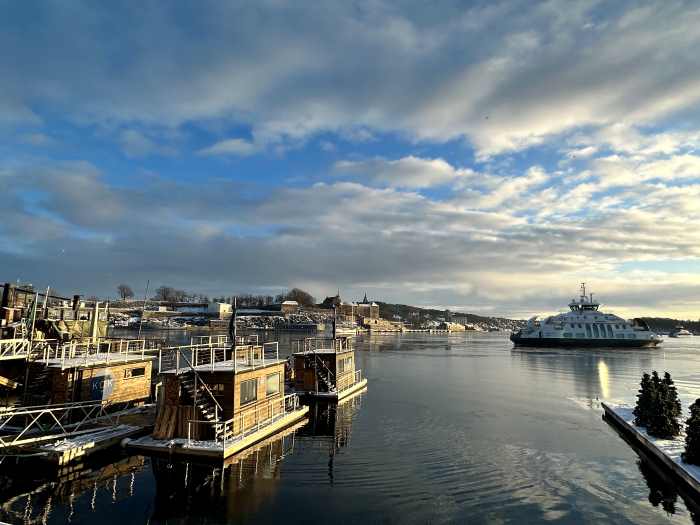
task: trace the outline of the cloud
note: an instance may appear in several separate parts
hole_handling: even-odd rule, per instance
[[[251,185],[246,189],[234,181],[205,179],[184,183],[154,175],[134,183],[113,181],[88,162],[50,162],[0,169],[0,180],[9,191],[11,205],[0,210],[0,234],[4,272],[12,277],[44,278],[52,286],[71,287],[71,291],[110,292],[114,283],[152,280],[209,293],[267,289],[302,282],[318,296],[340,287],[350,294],[368,288],[377,298],[421,304],[486,304],[493,312],[522,316],[561,307],[582,279],[590,282],[607,303],[632,314],[657,312],[689,314],[700,279],[688,272],[660,273],[641,269],[632,274],[622,265],[663,264],[667,261],[700,261],[700,234],[687,226],[700,222],[700,182],[692,182],[681,188],[659,181],[643,182],[632,200],[624,196],[635,188],[620,188],[617,202],[603,203],[618,193],[602,197],[596,179],[565,181],[548,187],[552,195],[543,196],[542,184],[555,176],[535,166],[518,178],[506,176],[469,177],[475,184],[473,192],[442,200],[406,188],[338,180],[297,187]],[[656,173],[665,168],[651,161],[639,168]],[[646,296],[642,305],[631,304],[635,293]],[[547,289],[531,285],[547,275]],[[512,201],[528,203],[522,207],[503,204]],[[576,192],[587,196],[577,201]]]
[[[429,159],[410,156],[394,160],[380,158],[358,161],[343,160],[335,163],[334,169],[338,175],[349,175],[376,185],[407,188],[425,188],[453,183],[458,179],[473,176],[474,172],[469,169],[457,169],[442,159]]]
[[[3,18],[0,45],[17,52],[0,58],[3,81],[0,93],[1,114],[16,121],[38,119],[33,107],[51,107],[75,123],[161,126],[202,125],[218,122],[247,125],[268,144],[307,138],[320,132],[336,132],[353,140],[368,140],[380,133],[392,132],[416,141],[439,142],[467,138],[483,158],[540,144],[556,135],[586,127],[610,127],[621,121],[630,126],[646,125],[694,107],[700,98],[700,72],[695,51],[700,43],[700,8],[685,2],[655,2],[638,9],[633,2],[622,2],[602,11],[595,2],[567,3],[504,1],[472,6],[446,5],[428,11],[421,3],[404,4],[400,10],[388,3],[366,1],[353,5],[341,3],[320,11],[314,2],[296,2],[293,8],[274,2],[245,6],[206,1],[193,6],[152,5],[143,17],[139,7],[77,3],[70,7],[43,2],[39,17],[26,17],[24,3],[13,4]],[[243,139],[223,139],[203,151],[250,155],[255,149]],[[108,28],[99,22],[105,19],[114,21]]]
[[[226,156],[230,155],[239,156],[248,156],[258,152],[260,148],[253,143],[244,139],[234,138],[220,141],[206,148],[201,149],[198,153],[205,156]]]
[[[134,129],[125,129],[119,135],[120,146],[125,155],[132,158],[137,157],[142,157],[156,154],[170,156],[174,155],[178,152],[172,147],[164,145],[160,145],[152,139],[147,136],[142,132]]]

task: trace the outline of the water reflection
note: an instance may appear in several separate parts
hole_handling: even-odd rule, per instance
[[[274,499],[280,478],[282,462],[295,451],[296,432],[307,422],[301,422],[220,463],[203,462],[164,458],[152,458],[152,467],[156,485],[152,519],[158,521],[185,516],[215,517],[217,521],[235,521],[246,515],[259,511],[261,507]]]
[[[102,513],[105,503],[118,504],[135,494],[135,476],[145,468],[146,460],[140,456],[119,457],[115,462],[113,454],[111,458],[99,458],[95,461],[75,464],[57,469],[31,460],[21,460],[12,465],[4,464],[2,469],[4,474],[0,479],[1,516],[3,521],[29,523],[46,523],[53,520],[70,522],[77,518],[80,510],[85,513]],[[12,459],[5,457],[7,463]]]
[[[361,407],[363,395],[361,391],[337,403],[321,401],[313,402],[310,406],[311,419],[308,425],[301,429],[300,435],[312,438],[316,443],[325,443],[328,451],[328,474],[329,482],[333,485],[334,477],[335,455],[343,448],[350,444],[352,432],[352,420]]]

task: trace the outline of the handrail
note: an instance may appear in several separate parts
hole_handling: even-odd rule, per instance
[[[183,358],[190,368],[199,382],[204,388],[209,395],[211,399],[215,404],[218,410],[223,412],[222,408],[207,385],[205,381],[202,380],[196,369],[192,364],[188,358],[178,349],[178,353],[182,355]]]
[[[192,442],[191,435],[192,424],[199,424],[212,425],[215,430],[215,441],[222,444],[225,450],[227,441],[235,441],[244,437],[253,431],[257,431],[263,426],[267,426],[288,413],[298,409],[299,405],[299,396],[296,394],[290,394],[276,398],[241,411],[230,419],[220,422],[205,421],[193,419],[188,421],[188,442]],[[245,423],[246,419],[249,419],[252,413],[255,417],[255,423],[246,428]],[[263,411],[268,411],[271,415],[261,420],[259,414]],[[279,404],[280,410],[275,414],[275,408]],[[236,431],[236,422],[238,421],[238,431]]]

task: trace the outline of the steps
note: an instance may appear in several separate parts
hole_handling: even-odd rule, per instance
[[[187,374],[180,382],[183,388],[190,398],[194,401],[196,400],[195,405],[199,411],[203,419],[212,423],[222,423],[221,414],[217,412],[217,408],[210,394],[201,384],[201,380],[197,381],[197,385],[195,388],[195,379],[194,375]],[[223,438],[223,425],[215,425],[215,433],[217,438]]]
[[[333,392],[336,390],[336,386],[333,373],[328,368],[320,357],[313,351],[311,355],[312,360],[311,364],[314,369],[316,377],[318,378],[319,382],[325,386],[327,392]]]

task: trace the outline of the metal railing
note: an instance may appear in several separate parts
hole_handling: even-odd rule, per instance
[[[362,381],[362,370],[355,370],[354,373],[347,373],[339,375],[336,383],[336,391],[341,392],[350,388]]]
[[[233,417],[223,422],[217,422],[198,420],[188,420],[188,444],[193,442],[192,436],[193,426],[195,425],[213,428],[216,442],[222,444],[224,450],[230,445],[258,431],[266,426],[273,424],[288,414],[299,409],[299,398],[297,394],[290,394],[257,405],[241,411]]]
[[[322,338],[314,337],[309,338],[305,338],[302,340],[296,340],[292,342],[292,348],[293,352],[304,352],[306,353],[331,350],[337,353],[347,352],[351,350],[349,337]]]
[[[207,371],[214,372],[223,368],[237,370],[239,366],[254,367],[263,367],[273,360],[279,361],[279,342],[266,342],[261,345],[255,344],[236,345],[235,352],[231,349],[227,339],[214,339],[204,338],[206,342],[158,349],[158,370],[173,372],[177,374],[184,373],[190,369],[190,365],[200,371]],[[187,356],[188,364],[183,360]]]
[[[112,403],[104,403],[100,401],[91,401],[49,405],[43,405],[21,408],[0,413],[0,448],[11,447],[47,439],[52,439],[94,430],[94,428],[87,429],[83,427],[91,426],[98,422],[105,421],[113,425],[118,424],[119,418],[128,406],[128,402]],[[114,407],[120,407],[122,410],[114,411]]]
[[[109,363],[127,362],[131,359],[139,357],[145,359],[147,350],[145,339],[106,339],[95,341],[72,341],[56,347],[47,346],[42,349],[41,360],[48,365],[50,361],[59,363],[62,369],[82,364],[86,365],[94,361]]]

